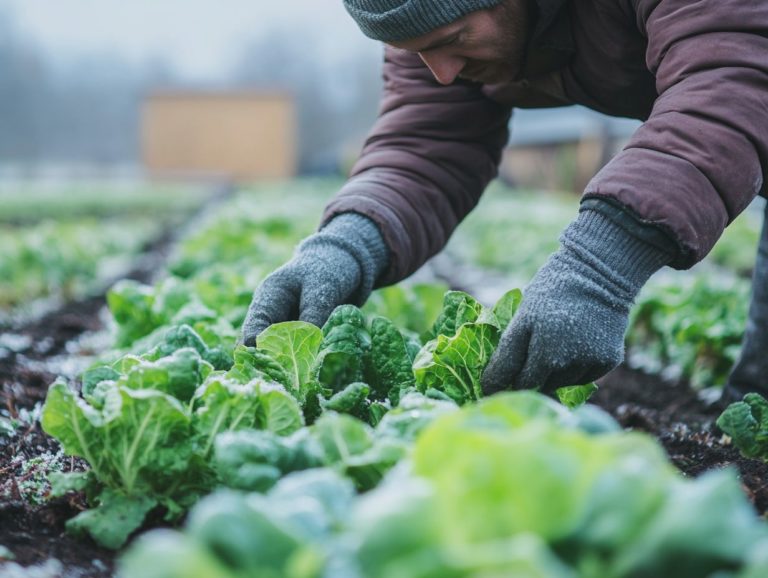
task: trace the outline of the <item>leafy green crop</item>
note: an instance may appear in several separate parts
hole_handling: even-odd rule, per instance
[[[82,456],[92,467],[85,484],[78,476],[77,481],[97,507],[70,521],[69,529],[89,533],[108,547],[118,547],[154,507],[162,507],[171,520],[187,509],[200,496],[220,483],[251,490],[266,490],[290,472],[320,466],[331,467],[351,479],[359,490],[371,490],[395,464],[405,457],[416,434],[437,415],[482,395],[478,381],[502,330],[511,319],[520,300],[520,291],[509,292],[490,310],[463,292],[446,292],[443,307],[429,334],[434,338],[421,348],[413,334],[405,335],[389,320],[380,316],[367,317],[353,305],[338,306],[322,329],[301,321],[273,324],[258,337],[256,347],[234,346],[225,329],[221,338],[206,318],[184,317],[192,324],[164,325],[131,346],[142,354],[128,354],[107,365],[96,366],[82,374],[82,398],[61,381],[53,385],[43,411],[44,430],[61,441],[67,454]],[[174,322],[190,303],[183,283],[168,279],[156,294],[137,284],[125,283],[110,295],[115,312],[126,311],[126,317],[119,319],[126,330],[156,316],[158,311],[175,311]],[[584,403],[589,391],[574,387],[562,399],[571,406]],[[121,523],[103,531],[112,516],[120,516]],[[56,486],[63,491],[73,486],[61,479]],[[197,329],[211,331],[203,339]]]
[[[652,373],[664,372],[668,375],[686,378],[695,387],[722,386],[739,354],[748,309],[750,286],[747,280],[724,276],[699,275],[690,277],[675,277],[674,281],[654,281],[644,288],[632,313],[627,339],[630,363]]]
[[[682,479],[667,460],[661,447],[644,434],[621,432],[615,426],[594,434],[583,430],[581,417],[533,391],[501,394],[443,415],[415,435],[412,453],[375,488],[356,497],[347,470],[314,467],[273,478],[267,495],[218,492],[193,509],[185,532],[154,531],[141,538],[120,562],[120,578],[177,578],[261,576],[361,578],[518,576],[548,578],[700,578],[706,576],[757,577],[766,560],[759,552],[768,537],[768,531],[750,507],[732,471],[718,471],[694,480]],[[376,435],[358,423],[333,420],[321,426],[322,452],[342,462],[365,454]],[[310,440],[307,436],[288,453]]]
[[[82,298],[92,293],[99,292],[118,275],[128,272],[133,258],[152,237],[158,233],[159,224],[147,219],[134,218],[104,222],[88,219],[66,222],[47,221],[26,227],[0,226],[0,298],[0,309],[22,309],[34,300],[49,298],[64,300]]]
[[[761,459],[768,462],[768,401],[758,393],[749,393],[744,396],[743,400],[732,404],[721,414],[716,423],[718,427],[732,438],[734,443],[745,457]]]
[[[413,371],[421,391],[438,390],[460,404],[480,399],[483,395],[480,383],[482,373],[498,343],[502,331],[514,314],[521,299],[520,290],[513,290],[502,297],[493,310],[488,310],[466,293],[455,291],[446,293],[442,312],[435,323],[431,333],[436,337],[425,345],[414,360]]]
[[[194,348],[183,348],[156,360],[127,355],[110,367],[96,367],[84,375],[81,398],[61,379],[51,386],[42,413],[42,425],[45,431],[60,441],[66,453],[84,458],[91,467],[84,480],[82,475],[75,475],[73,483],[60,476],[55,486],[61,491],[84,488],[97,508],[84,512],[69,522],[68,529],[90,533],[100,544],[113,548],[119,547],[130,533],[140,525],[148,511],[159,505],[173,518],[188,508],[201,495],[213,488],[217,482],[211,463],[214,440],[219,433],[246,428],[267,429],[281,435],[290,434],[304,424],[298,404],[283,388],[274,383],[256,379],[242,383],[213,368]]]

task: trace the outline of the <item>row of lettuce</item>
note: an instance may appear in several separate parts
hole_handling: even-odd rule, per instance
[[[73,221],[46,221],[32,225],[0,225],[0,245],[3,249],[0,255],[0,313],[28,314],[38,301],[46,299],[61,303],[82,298],[103,289],[108,284],[128,272],[137,255],[150,240],[159,235],[161,229],[156,221],[144,218],[124,218],[108,221],[86,218]]]
[[[5,202],[0,218],[17,224],[0,226],[0,316],[27,316],[46,309],[45,303],[60,303],[101,291],[106,283],[128,270],[137,253],[171,221],[177,221],[202,204],[203,192],[188,187],[183,190],[111,189],[106,192],[99,187],[66,192],[31,191]],[[323,202],[337,187],[337,181],[306,181],[299,185],[257,189],[249,201],[234,202],[224,212],[200,223],[200,233],[189,237],[171,268],[173,276],[161,287],[123,285],[112,292],[112,309],[116,316],[131,320],[121,325],[120,346],[132,343],[138,335],[172,322],[185,292],[196,297],[178,317],[181,322],[193,307],[205,306],[211,319],[226,312],[232,325],[238,326],[257,281],[288,257],[296,240],[311,232]],[[657,275],[641,293],[628,334],[629,361],[635,367],[673,379],[684,379],[697,387],[722,386],[739,351],[749,296],[749,282],[744,276],[751,268],[760,225],[755,213],[748,211],[727,230],[707,261],[727,270],[714,273],[708,264],[693,274]],[[549,194],[512,194],[495,187],[459,229],[447,249],[460,261],[505,273],[511,286],[523,286],[556,246],[558,233],[572,217],[576,199]],[[52,210],[60,219],[19,226],[42,211]],[[430,313],[440,307],[439,293],[428,295]],[[394,320],[414,318],[389,307]],[[93,214],[110,216],[108,220],[95,221]],[[120,218],[115,218],[115,204],[119,210]],[[259,247],[257,259],[253,247]]]
[[[295,242],[312,231],[324,198],[334,190],[333,183],[320,183],[320,193],[310,192],[319,185],[311,182],[274,193],[257,192],[258,203],[241,199],[209,219],[198,233],[187,240],[170,269],[173,274],[164,285],[154,287],[123,285],[112,292],[112,311],[123,320],[119,344],[133,343],[136,336],[171,322],[175,315],[180,322],[190,310],[204,305],[211,319],[225,315],[235,327],[243,318],[257,281],[289,257]],[[713,252],[711,259],[693,272],[672,272],[656,275],[641,293],[633,311],[627,336],[628,360],[634,367],[672,379],[682,379],[698,388],[723,386],[740,349],[750,291],[750,281],[737,273],[747,272],[754,257],[760,224],[753,214],[746,213],[730,227]],[[510,194],[504,191],[490,190],[488,197],[458,230],[447,250],[459,260],[508,274],[510,286],[523,286],[556,247],[558,232],[575,210],[575,200],[549,195]],[[442,292],[426,290],[407,303],[387,303],[401,298],[399,293],[373,294],[378,312],[405,326],[416,322],[419,332],[425,331],[424,320],[433,319],[440,306]],[[305,206],[299,214],[280,207],[280,197],[289,197],[292,206]],[[298,200],[309,192],[310,203]],[[722,269],[729,262],[735,270]],[[179,302],[187,307],[179,314]],[[427,315],[411,315],[413,309]],[[253,247],[260,247],[257,259]]]
[[[11,192],[0,191],[0,293],[0,317],[29,318],[58,304],[103,292],[108,285],[131,269],[138,254],[167,228],[171,228],[181,222],[199,207],[210,192],[200,187],[143,186],[93,183],[67,187],[31,186]]]
[[[237,345],[238,329],[257,281],[285,259],[314,223],[283,212],[291,192],[305,196],[309,191],[277,191],[275,197],[239,198],[192,228],[169,266],[169,275],[152,287],[123,281],[108,294],[118,346],[82,376],[79,389],[61,379],[52,386],[41,417],[44,430],[58,439],[67,453],[87,460],[88,471],[51,476],[55,494],[84,490],[93,507],[68,522],[70,531],[88,534],[103,545],[116,549],[148,519],[177,523],[190,511],[183,531],[153,531],[140,538],[121,559],[122,577],[401,577],[474,576],[584,577],[705,576],[752,578],[766,574],[768,529],[755,515],[731,470],[712,473],[695,480],[682,479],[650,437],[622,431],[609,416],[584,402],[594,386],[559,391],[563,405],[533,392],[509,393],[481,401],[479,377],[520,300],[520,291],[509,291],[490,309],[466,294],[435,286],[393,287],[377,293],[364,309],[340,306],[322,329],[298,321],[274,325],[260,336],[254,348]],[[741,431],[755,433],[751,423],[741,421]]]
[[[61,382],[54,385],[43,412],[43,428],[63,442],[66,452],[85,457],[93,468],[86,473],[61,475],[55,480],[56,493],[83,489],[99,506],[71,520],[70,530],[89,533],[104,545],[117,548],[148,512],[159,507],[173,521],[208,491],[226,486],[194,507],[184,532],[158,531],[146,535],[129,550],[121,565],[122,576],[389,576],[478,576],[514,572],[521,576],[711,576],[759,576],[765,569],[766,526],[754,514],[732,472],[722,471],[691,481],[678,476],[658,445],[645,435],[621,432],[611,418],[590,405],[571,411],[536,393],[505,394],[477,403],[476,382],[485,360],[458,359],[467,350],[484,351],[477,332],[487,331],[489,356],[501,324],[513,312],[518,295],[512,292],[492,310],[480,308],[469,296],[450,292],[434,329],[435,337],[414,355],[409,353],[408,339],[381,316],[368,321],[354,306],[340,307],[322,330],[298,321],[273,326],[260,336],[256,348],[236,347],[229,370],[215,368],[227,359],[211,352],[188,327],[168,331],[167,339],[142,357],[126,356],[117,364],[93,368],[83,376],[82,400]]]

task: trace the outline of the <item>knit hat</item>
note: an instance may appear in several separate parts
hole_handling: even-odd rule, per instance
[[[454,22],[472,12],[493,7],[499,4],[504,0],[343,0],[344,6],[366,36],[384,42],[404,40],[418,37],[447,24]]]

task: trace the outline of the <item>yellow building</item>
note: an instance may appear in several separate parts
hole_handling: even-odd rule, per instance
[[[142,158],[147,171],[154,176],[211,177],[247,181],[269,178],[287,178],[295,175],[297,163],[296,128],[296,114],[293,98],[286,93],[260,92],[169,91],[152,93],[145,101],[142,112]]]

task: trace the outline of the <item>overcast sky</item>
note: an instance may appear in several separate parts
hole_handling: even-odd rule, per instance
[[[19,31],[51,54],[63,59],[93,52],[116,52],[128,60],[139,61],[157,56],[163,57],[190,80],[214,80],[225,77],[235,63],[244,44],[268,32],[277,30],[293,36],[298,44],[310,31],[321,32],[312,35],[314,40],[306,46],[313,58],[332,59],[341,57],[344,51],[379,51],[375,43],[365,38],[344,10],[340,0],[0,0],[0,6],[9,9]]]

